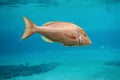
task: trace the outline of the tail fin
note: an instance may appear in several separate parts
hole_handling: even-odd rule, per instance
[[[31,23],[33,22],[28,19],[29,18],[23,17],[25,24],[25,29],[22,37],[20,38],[23,39],[24,39],[30,36],[34,33],[34,28],[36,27],[35,24]]]

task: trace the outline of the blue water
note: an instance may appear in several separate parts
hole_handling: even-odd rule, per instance
[[[120,72],[120,0],[65,0],[29,0],[23,1],[25,0],[0,0],[0,65],[4,65],[23,64],[27,62],[32,65],[36,64],[54,62],[58,62],[62,65],[51,71],[47,73],[34,75],[33,76],[19,77],[12,78],[9,80],[65,80],[120,80],[120,76],[119,78]],[[90,38],[92,42],[92,45],[88,46],[76,47],[67,47],[62,45],[58,43],[48,43],[44,42],[41,38],[41,35],[37,34],[35,34],[24,40],[20,39],[23,33],[24,29],[24,25],[23,16],[27,17],[35,23],[36,25],[40,26],[45,23],[51,21],[62,21],[71,22],[76,24],[82,27],[86,32]],[[110,66],[106,64],[111,62]]]

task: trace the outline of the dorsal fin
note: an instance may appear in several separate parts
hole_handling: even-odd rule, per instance
[[[42,26],[46,26],[50,24],[54,23],[54,21],[52,22],[48,22],[42,25]]]
[[[40,37],[45,41],[50,43],[55,42],[51,40],[44,36]]]

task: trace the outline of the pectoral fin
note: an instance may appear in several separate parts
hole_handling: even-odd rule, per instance
[[[78,37],[77,33],[67,33],[66,35],[71,39],[76,39]]]
[[[55,42],[51,40],[44,36],[40,37],[45,41],[50,43]]]
[[[69,38],[72,39],[76,39],[76,37],[72,35],[69,35]]]

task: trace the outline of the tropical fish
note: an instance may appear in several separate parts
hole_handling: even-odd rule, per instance
[[[58,42],[64,44],[62,45],[71,46],[75,46],[90,45],[91,43],[91,41],[88,37],[84,30],[80,27],[72,23],[68,22],[61,22],[57,21],[53,22],[49,22],[39,27],[36,25],[31,21],[27,18],[26,17],[22,17],[24,18],[25,26],[25,30],[23,36],[22,35],[21,39],[24,39],[30,36],[35,33],[38,33],[42,35],[42,39],[45,41],[53,43],[51,42]]]

